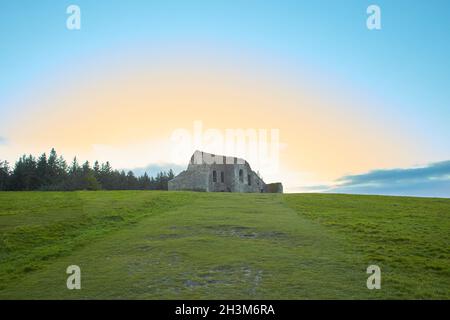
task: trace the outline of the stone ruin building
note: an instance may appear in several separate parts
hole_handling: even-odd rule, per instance
[[[240,158],[216,155],[200,151],[195,151],[191,158],[187,169],[168,182],[168,190],[184,190],[214,192],[241,192],[274,193],[283,193],[283,187],[281,183],[276,183],[266,184],[251,168],[248,162]]]

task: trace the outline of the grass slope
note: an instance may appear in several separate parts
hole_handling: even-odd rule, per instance
[[[63,299],[105,298],[110,299],[195,299],[199,298],[220,299],[302,299],[323,298],[327,299],[418,298],[450,298],[450,258],[449,253],[450,199],[442,199],[318,194],[251,194],[127,191],[107,192],[0,192],[0,298]],[[66,289],[66,267],[73,264],[81,266],[82,290]],[[382,290],[368,290],[366,268],[371,264],[380,265],[382,273]]]

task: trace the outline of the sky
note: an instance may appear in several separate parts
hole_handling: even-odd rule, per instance
[[[109,161],[116,168],[183,168],[193,151],[199,148],[220,153],[220,145],[208,143],[208,130],[224,135],[227,130],[278,130],[280,147],[270,163],[235,150],[233,155],[249,157],[253,169],[258,170],[267,182],[282,181],[287,192],[320,191],[437,196],[450,196],[448,184],[450,169],[421,178],[420,190],[410,191],[404,188],[408,181],[395,179],[399,169],[413,176],[419,169],[437,166],[450,159],[450,40],[450,2],[445,0],[417,1],[367,1],[363,0],[329,1],[48,1],[5,1],[0,1],[0,158],[12,163],[24,153],[37,155],[53,147],[68,159],[76,155],[79,159]],[[73,3],[81,9],[81,30],[70,30],[66,27],[67,7]],[[368,30],[366,8],[373,3],[381,8],[381,30]],[[381,170],[392,177],[397,183],[372,182],[372,174]],[[174,133],[182,131],[191,135],[188,143],[174,143]],[[195,141],[195,126],[201,123],[203,141]],[[372,183],[363,185],[354,177],[363,175]]]

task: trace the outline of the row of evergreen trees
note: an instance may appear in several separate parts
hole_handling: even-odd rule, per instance
[[[150,177],[145,173],[137,178],[131,170],[126,173],[123,171],[113,170],[108,162],[100,164],[97,160],[92,167],[87,160],[80,166],[75,156],[70,165],[52,149],[48,157],[45,153],[36,158],[31,155],[28,156],[24,155],[15,163],[14,168],[10,168],[7,161],[0,161],[0,190],[51,190],[58,191],[81,190],[167,190],[168,181],[174,177],[173,171],[171,169],[167,172],[160,172],[154,177]]]

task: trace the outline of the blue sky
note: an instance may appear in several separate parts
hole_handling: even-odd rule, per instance
[[[368,91],[377,92],[379,96],[392,102],[398,109],[392,113],[408,113],[406,120],[422,122],[425,130],[438,133],[443,138],[450,138],[449,132],[446,128],[446,121],[450,116],[449,106],[450,50],[450,1],[363,1],[359,0],[333,1],[99,1],[39,1],[2,1],[0,15],[0,92],[2,101],[12,94],[18,94],[25,83],[41,75],[69,63],[79,54],[85,54],[103,48],[141,41],[149,45],[159,41],[179,41],[183,39],[204,39],[240,48],[245,47],[303,61],[351,83],[363,84]],[[71,3],[79,5],[82,11],[82,31],[69,33],[63,27],[66,19],[65,8]],[[377,3],[382,9],[382,30],[369,32],[365,27],[365,10],[370,3]],[[9,105],[2,103],[0,111],[5,112]]]
[[[319,1],[109,1],[102,0],[55,1],[5,1],[0,2],[0,137],[0,141],[12,143],[4,124],[13,121],[15,115],[26,111],[19,108],[14,102],[50,75],[61,70],[67,70],[68,76],[82,60],[102,60],[100,52],[114,54],[121,48],[136,47],[150,50],[164,43],[192,42],[212,44],[234,52],[256,52],[268,59],[284,61],[289,65],[305,67],[321,75],[322,79],[357,92],[379,108],[374,111],[381,114],[390,125],[407,128],[412,140],[425,141],[424,157],[417,161],[431,163],[450,159],[450,89],[450,1],[442,0],[420,1],[367,1],[363,0]],[[371,4],[379,5],[382,13],[382,31],[369,31],[366,27],[366,7]],[[81,7],[82,27],[80,31],[70,32],[65,27],[67,15],[65,11],[70,3]],[[367,107],[361,104],[362,111]]]

